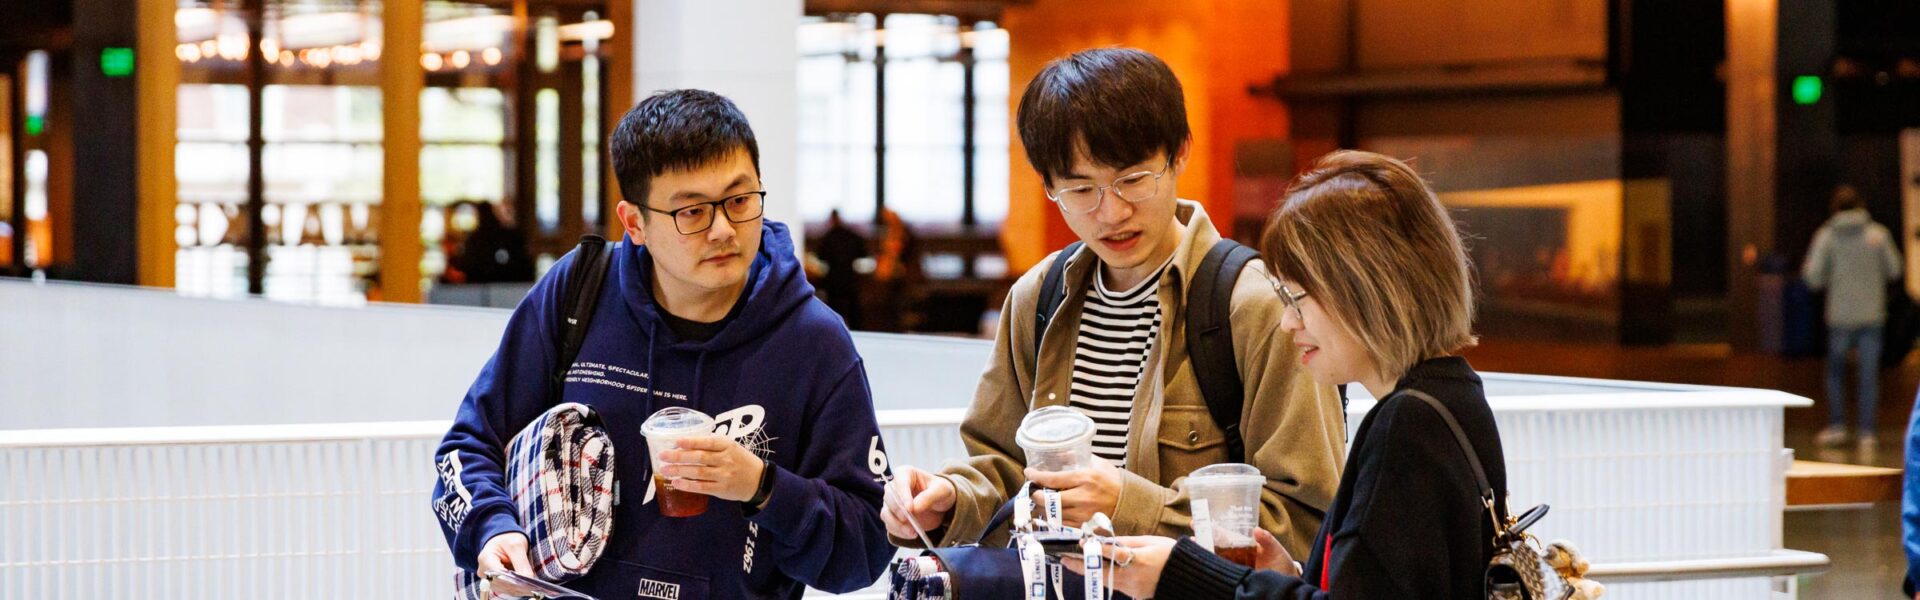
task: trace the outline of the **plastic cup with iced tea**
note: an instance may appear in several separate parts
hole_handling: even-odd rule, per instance
[[[1260,498],[1266,479],[1256,468],[1246,464],[1230,463],[1211,465],[1194,471],[1185,481],[1194,521],[1195,540],[1222,557],[1253,568],[1258,548],[1252,535],[1259,522]]]
[[[642,424],[642,432],[648,444],[658,507],[663,517],[691,517],[703,514],[708,508],[708,496],[674,489],[674,480],[660,475],[661,467],[668,465],[661,460],[661,452],[674,449],[676,442],[681,439],[711,434],[714,426],[713,418],[697,410],[681,407],[669,407],[653,414]]]

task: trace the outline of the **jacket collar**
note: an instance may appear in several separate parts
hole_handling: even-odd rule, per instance
[[[1177,336],[1185,325],[1177,319],[1183,310],[1189,274],[1198,269],[1208,250],[1221,238],[1201,204],[1188,200],[1177,200],[1175,219],[1179,228],[1179,241],[1169,264],[1156,289],[1163,323],[1132,401],[1131,418],[1137,429],[1129,433],[1127,445],[1127,469],[1151,480],[1159,479],[1159,453],[1148,448],[1157,438],[1163,401],[1164,373],[1168,352],[1184,353],[1184,349],[1175,349]],[[1097,256],[1084,246],[1068,262],[1063,284],[1066,290],[1061,310],[1050,325],[1061,339],[1048,341],[1044,337],[1039,361],[1055,368],[1042,368],[1036,379],[1034,407],[1068,404],[1075,340],[1083,305],[1092,285],[1092,269],[1100,265]]]

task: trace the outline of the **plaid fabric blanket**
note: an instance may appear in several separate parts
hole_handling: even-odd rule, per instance
[[[597,414],[583,404],[563,403],[543,413],[510,441],[505,469],[510,492],[529,541],[529,558],[539,579],[560,584],[585,574],[600,556],[611,533],[614,492],[614,449]],[[467,600],[490,600],[477,574],[462,570],[456,576],[456,598]]]

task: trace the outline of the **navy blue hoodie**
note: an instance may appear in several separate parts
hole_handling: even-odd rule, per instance
[[[588,404],[602,416],[615,450],[618,501],[607,551],[586,575],[567,586],[600,598],[799,598],[805,585],[836,593],[871,586],[894,553],[879,517],[886,460],[862,362],[840,318],[813,296],[784,225],[767,220],[737,316],[707,342],[680,340],[666,324],[651,292],[652,263],[645,245],[613,244],[610,269],[584,344],[564,383],[564,401]],[[435,488],[436,511],[458,566],[472,570],[479,550],[493,535],[522,529],[504,485],[503,448],[512,437],[552,404],[549,379],[558,350],[557,331],[572,263],[571,253],[535,286],[510,319],[500,347],[472,385],[436,455],[441,477]],[[707,513],[694,518],[662,518],[655,504],[642,422],[655,411],[671,406],[687,406],[716,417],[716,431],[740,441],[776,467],[774,490],[762,510],[748,517],[740,503],[711,498]]]

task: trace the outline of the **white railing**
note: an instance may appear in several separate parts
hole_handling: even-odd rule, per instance
[[[30,431],[0,431],[0,598],[202,597],[435,597],[445,593],[451,566],[428,509],[432,451],[445,429],[445,419],[496,344],[508,311],[375,305],[356,309],[184,298],[163,290],[0,282],[0,428]],[[1809,400],[1772,391],[1487,373],[1483,375],[1501,430],[1514,505],[1550,502],[1555,508],[1535,533],[1577,541],[1614,580],[1612,598],[1775,598],[1782,570],[1813,570],[1810,556],[1782,555],[1781,517],[1784,501],[1783,407],[1810,405]],[[978,340],[856,333],[893,463],[935,467],[963,454],[956,428],[992,345]],[[1348,417],[1355,427],[1372,401],[1356,397]],[[151,426],[159,428],[57,429],[51,428]],[[372,418],[395,422],[331,424]]]
[[[453,566],[428,506],[433,479],[432,454],[449,423],[441,421],[354,424],[0,431],[0,540],[0,598],[430,598],[448,595]],[[927,464],[961,453],[955,432],[958,410],[879,414],[892,456]]]
[[[0,542],[0,598],[431,597],[446,593],[452,566],[428,508],[432,453],[448,424],[442,421],[353,424],[0,431]],[[1824,570],[1824,555],[1779,551],[1766,531],[1722,531],[1709,548],[1683,545],[1701,527],[1738,526],[1716,520],[1688,523],[1708,509],[1725,512],[1752,504],[1771,506],[1765,497],[1715,508],[1712,494],[1691,503],[1636,505],[1631,498],[1601,495],[1562,501],[1541,527],[1543,535],[1568,537],[1584,544],[1617,598],[1771,598],[1780,576]],[[1529,439],[1506,446],[1517,498],[1592,494],[1593,489],[1545,475],[1583,469],[1596,457],[1538,446],[1539,440],[1573,433],[1525,419],[1556,417],[1547,411],[1498,410],[1504,434]],[[962,455],[957,432],[961,410],[883,411],[878,414],[894,463],[933,466]],[[1634,484],[1694,491],[1675,479],[1702,475],[1681,466],[1642,473]],[[1621,411],[1618,425],[1646,429],[1642,435],[1664,435],[1655,420]],[[1658,457],[1659,446],[1616,465],[1688,462],[1689,455]],[[1697,412],[1679,411],[1681,425],[1708,425]],[[1593,474],[1597,485],[1635,475],[1604,471]],[[1580,411],[1562,411],[1574,426],[1592,426]],[[1733,514],[1766,522],[1769,508]],[[1552,469],[1537,468],[1543,450],[1558,461]],[[1769,545],[1769,550],[1744,553],[1730,551],[1753,544]]]

